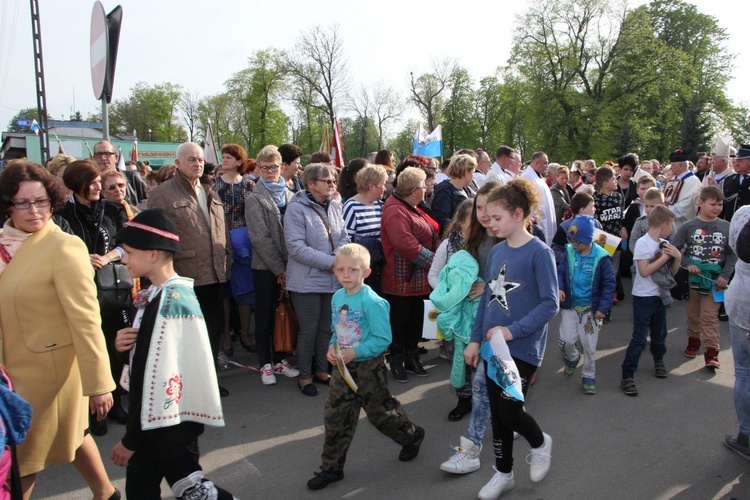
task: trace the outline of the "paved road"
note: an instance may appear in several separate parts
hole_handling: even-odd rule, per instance
[[[574,499],[750,499],[750,464],[723,447],[722,436],[736,432],[737,423],[732,400],[733,369],[727,323],[721,323],[721,369],[714,374],[703,367],[702,358],[691,360],[684,357],[686,316],[684,302],[673,305],[668,311],[668,379],[655,379],[650,356],[645,352],[636,380],[641,395],[632,399],[619,391],[620,367],[630,335],[632,306],[627,299],[613,311],[614,323],[606,325],[600,337],[597,367],[598,395],[584,396],[580,388],[580,369],[570,380],[562,374],[562,359],[557,347],[558,316],[551,326],[547,355],[528,397],[527,409],[554,440],[551,471],[541,484],[530,483],[525,459],[528,446],[522,438],[515,442],[515,489],[502,498]],[[223,400],[227,427],[207,430],[201,439],[203,465],[209,477],[241,498],[286,499],[290,498],[413,499],[440,498],[473,498],[492,475],[491,431],[486,435],[481,470],[463,477],[441,473],[439,466],[468,427],[468,417],[456,424],[446,419],[456,400],[448,383],[449,363],[437,357],[437,344],[432,342],[424,359],[429,378],[411,378],[408,384],[390,383],[390,387],[403,403],[411,419],[426,429],[426,438],[418,458],[408,464],[397,461],[399,447],[373,429],[363,414],[348,459],[344,480],[315,493],[304,485],[318,467],[322,443],[322,419],[325,391],[313,399],[300,394],[293,379],[280,380],[276,386],[263,387],[257,374],[236,369],[220,372],[221,381],[232,393]],[[35,498],[76,499],[92,498],[72,465],[51,468],[39,475]],[[122,432],[122,426],[110,425],[109,435],[96,439],[105,458]],[[124,469],[113,466],[107,457],[104,461],[116,487],[124,489]],[[237,361],[256,363],[254,355],[237,353]],[[164,497],[170,496],[165,482]]]

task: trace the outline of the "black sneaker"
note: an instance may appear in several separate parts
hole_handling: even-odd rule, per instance
[[[471,414],[472,410],[472,401],[471,397],[459,397],[458,403],[456,407],[452,410],[450,412],[448,416],[449,421],[453,422],[460,421],[466,414]]]
[[[393,375],[394,379],[398,382],[404,383],[408,382],[408,377],[405,370],[404,365],[404,355],[392,355],[390,365],[391,372]]]
[[[425,432],[423,428],[415,425],[415,432],[414,441],[410,444],[402,447],[402,449],[398,457],[400,461],[410,461],[417,457],[421,445],[425,435]]]
[[[417,350],[415,350],[407,353],[404,365],[405,370],[414,374],[420,377],[427,377],[428,373],[421,364]]]
[[[746,446],[739,442],[739,440],[734,436],[726,435],[724,441],[725,445],[740,456],[746,460],[750,461],[750,446]]]
[[[312,490],[319,490],[325,488],[330,483],[340,481],[344,476],[343,471],[325,470],[321,470],[314,473],[314,477],[307,482],[307,487]]]
[[[663,360],[658,360],[660,361],[654,361],[655,372],[655,376],[658,378],[667,378],[668,376],[668,372],[666,368]]]
[[[631,378],[626,378],[621,380],[620,386],[624,394],[631,396],[638,396],[638,391],[633,379]]]

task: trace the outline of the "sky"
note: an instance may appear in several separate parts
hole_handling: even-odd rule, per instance
[[[468,70],[476,81],[495,72],[496,68],[507,63],[515,31],[524,29],[516,20],[530,5],[530,1],[502,2],[467,0],[431,4],[443,7],[427,9],[428,2],[383,0],[374,2],[320,0],[316,2],[296,0],[256,1],[218,0],[122,0],[123,20],[114,85],[114,99],[125,98],[135,83],[142,81],[152,84],[171,82],[204,96],[222,91],[224,82],[235,72],[246,67],[248,57],[257,50],[268,48],[291,49],[299,33],[318,25],[339,24],[354,86],[381,80],[407,96],[409,73],[421,74],[429,71],[433,60],[451,57]],[[94,98],[89,67],[89,32],[93,0],[39,1],[48,113],[55,119],[68,119],[77,109],[84,115],[100,111],[101,103]],[[22,108],[36,106],[36,97],[29,2],[25,0],[0,0],[0,130],[5,130],[10,119]],[[733,56],[733,77],[728,86],[729,97],[737,102],[750,100],[744,91],[750,81],[750,52],[742,42],[750,12],[750,3],[737,0],[694,0],[700,12],[714,16],[728,35],[727,48]],[[118,3],[103,0],[105,12],[110,12]],[[413,106],[405,106],[405,116],[417,116]],[[629,4],[634,6],[648,2],[641,0]]]

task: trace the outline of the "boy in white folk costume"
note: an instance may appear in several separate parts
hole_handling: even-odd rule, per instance
[[[178,277],[173,268],[173,255],[181,251],[175,223],[164,209],[152,209],[140,213],[116,235],[126,251],[123,260],[133,277],[147,277],[153,285],[138,294],[135,301],[136,311],[132,327],[118,331],[115,346],[129,360],[129,417],[124,438],[112,449],[111,458],[116,465],[127,466],[126,493],[128,498],[161,499],[161,481],[165,477],[177,499],[208,498],[220,500],[232,500],[233,495],[204,478],[199,461],[198,436],[203,433],[204,425],[224,426],[217,380],[204,318],[193,289],[193,279]]]

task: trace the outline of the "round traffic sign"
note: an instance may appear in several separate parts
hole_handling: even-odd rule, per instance
[[[108,29],[106,16],[104,8],[100,1],[95,1],[93,8],[91,18],[90,43],[90,57],[92,82],[94,93],[96,99],[102,99],[105,88],[108,52]]]

